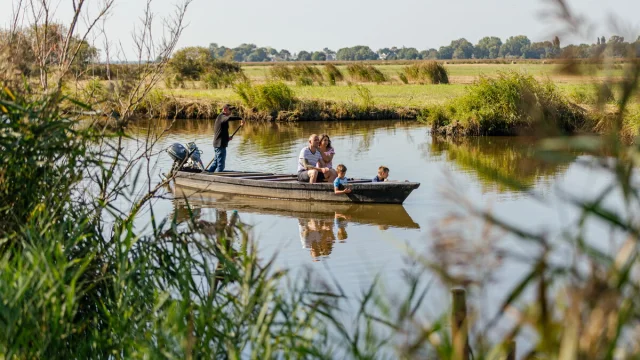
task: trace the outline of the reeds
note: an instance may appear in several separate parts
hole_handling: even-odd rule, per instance
[[[283,110],[288,110],[292,108],[296,101],[293,91],[285,84],[281,82],[270,82],[265,84],[253,85],[247,82],[236,85],[235,91],[245,104],[247,106],[256,110],[271,113],[276,113]]]
[[[355,63],[347,65],[347,71],[353,81],[360,82],[372,82],[379,83],[387,81],[386,76],[379,70],[375,67],[371,65],[367,65],[359,63]]]
[[[567,100],[552,83],[540,83],[531,76],[515,72],[499,73],[497,78],[482,77],[473,85],[469,87],[466,94],[440,107],[431,108],[426,111],[426,121],[432,125],[434,132],[445,135],[514,135],[535,127],[539,130],[546,129],[553,132],[571,133],[588,127],[590,123],[585,111]]]
[[[403,68],[400,78],[405,84],[411,81],[424,84],[448,84],[449,82],[447,69],[443,65],[435,61],[429,61],[427,62],[422,62],[410,65]]]

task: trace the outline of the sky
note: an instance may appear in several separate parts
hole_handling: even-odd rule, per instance
[[[568,36],[561,31],[564,23],[543,12],[557,9],[550,0],[324,0],[234,0],[228,1],[194,0],[186,15],[186,26],[177,48],[188,46],[208,46],[211,42],[233,48],[244,42],[297,52],[301,50],[321,50],[326,47],[336,51],[340,48],[357,45],[366,45],[374,49],[396,46],[414,47],[420,50],[448,45],[451,40],[465,38],[475,44],[483,36],[497,36],[503,40],[514,35],[526,35],[533,41],[549,40],[556,34],[560,35],[562,45],[581,42],[595,43],[595,36],[618,34],[634,40],[640,33],[640,0],[568,0],[569,7],[577,14],[587,19],[592,30],[582,37]],[[131,33],[143,12],[145,0],[118,0],[105,26],[111,42],[120,43],[127,53],[132,47]],[[153,0],[153,10],[158,20],[171,13],[176,0]],[[72,0],[53,0],[57,4],[56,16],[64,20]],[[8,9],[16,0],[0,0],[0,9]],[[0,11],[4,27],[9,22],[10,12]],[[101,49],[100,41],[95,45]],[[91,0],[94,5],[100,1]]]

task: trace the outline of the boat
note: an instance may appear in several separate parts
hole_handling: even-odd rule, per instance
[[[340,219],[350,223],[376,225],[384,227],[412,229],[419,229],[420,227],[410,216],[402,205],[392,204],[335,203],[303,201],[292,201],[284,199],[270,199],[198,190],[177,185],[174,189],[175,194],[174,201],[175,211],[181,215],[180,217],[188,218],[189,210],[195,211],[199,209],[212,208],[224,211],[235,211],[263,215],[272,215],[302,220],[313,219]]]
[[[402,182],[398,181],[374,182],[370,179],[348,179],[352,192],[348,194],[335,194],[333,184],[327,183],[303,183],[297,181],[297,174],[279,174],[264,172],[234,171],[228,171],[212,173],[197,171],[179,170],[175,178],[175,182],[178,186],[199,190],[275,199],[283,199],[303,201],[323,201],[335,203],[363,203],[402,204],[412,191],[418,188],[420,184],[416,182]]]

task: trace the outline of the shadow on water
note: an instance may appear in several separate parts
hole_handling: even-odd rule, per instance
[[[313,259],[317,260],[330,254],[336,241],[345,242],[348,237],[348,225],[352,224],[377,226],[381,230],[386,230],[391,228],[412,229],[419,229],[420,225],[413,220],[402,205],[375,204],[377,205],[303,202],[277,199],[266,199],[212,192],[205,192],[177,186],[175,190],[175,196],[173,200],[174,214],[178,222],[185,222],[193,216],[194,221],[201,222],[200,217],[203,209],[216,209],[216,221],[209,224],[211,231],[215,232],[217,228],[223,228],[228,222],[226,218],[236,217],[238,213],[268,215],[297,219],[301,242],[304,248],[309,249]],[[226,214],[231,213],[231,217]]]
[[[563,173],[575,158],[567,158],[560,162],[549,162],[542,160],[536,150],[537,145],[536,139],[527,137],[470,137],[450,139],[434,136],[427,154],[431,156],[443,156],[463,171],[474,174],[485,190],[490,191],[507,192],[515,190],[528,190],[540,184],[550,183]],[[517,183],[510,184],[503,179],[517,179]]]

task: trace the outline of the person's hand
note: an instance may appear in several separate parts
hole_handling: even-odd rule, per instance
[[[230,136],[229,139],[230,142],[233,138],[233,136]]]
[[[320,170],[323,174],[327,174],[329,171],[329,169],[327,168],[320,168]]]
[[[240,126],[242,126],[246,123],[244,122],[246,121],[242,120],[241,119]]]
[[[352,189],[351,191],[351,188],[346,188],[344,191],[344,193],[348,194],[351,193]]]

